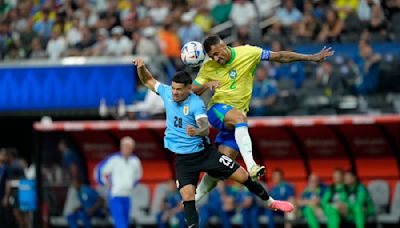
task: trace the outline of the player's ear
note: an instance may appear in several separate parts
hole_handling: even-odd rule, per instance
[[[187,89],[191,90],[192,88],[192,84],[187,84],[186,87]]]

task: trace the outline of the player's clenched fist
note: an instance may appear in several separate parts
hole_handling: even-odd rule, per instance
[[[188,125],[186,129],[186,131],[187,135],[192,136],[196,136],[197,134],[196,128],[190,125]]]
[[[133,60],[133,64],[137,67],[139,68],[140,67],[144,66],[144,60],[140,58]]]

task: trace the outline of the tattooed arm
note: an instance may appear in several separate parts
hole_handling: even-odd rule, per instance
[[[146,67],[144,63],[143,59],[138,58],[133,61],[133,63],[137,68],[138,76],[141,82],[148,88],[155,92],[155,86],[157,82],[149,71]]]
[[[202,136],[200,137],[206,136],[209,134],[208,119],[207,117],[203,117],[198,119],[197,118],[196,122],[198,126],[198,128],[196,128],[192,126],[187,126],[186,130],[188,135],[191,136]]]
[[[294,52],[286,51],[270,52],[270,56],[268,60],[282,63],[288,63],[298,61],[310,61],[319,62],[323,61],[328,57],[333,55],[334,51],[330,48],[325,48],[325,47],[318,53],[310,55],[302,54]]]

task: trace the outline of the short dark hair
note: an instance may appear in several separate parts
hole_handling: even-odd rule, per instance
[[[180,71],[176,73],[173,78],[172,81],[176,83],[181,83],[185,85],[185,86],[193,84],[192,83],[192,79],[189,73],[185,71]]]
[[[206,53],[209,53],[210,49],[211,51],[211,46],[214,45],[219,44],[222,40],[219,36],[215,35],[213,35],[208,37],[204,40],[203,44],[204,50],[205,48]]]

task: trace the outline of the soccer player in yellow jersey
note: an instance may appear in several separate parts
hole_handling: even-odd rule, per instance
[[[219,131],[215,141],[220,152],[234,159],[236,158],[239,151],[242,156],[251,177],[255,179],[265,174],[265,167],[256,164],[253,158],[252,151],[252,143],[249,135],[246,114],[249,110],[249,104],[251,99],[253,84],[253,76],[257,65],[260,61],[265,60],[274,61],[282,63],[288,63],[296,61],[310,61],[319,62],[335,53],[329,48],[323,48],[319,53],[308,55],[293,52],[285,51],[274,52],[257,47],[248,45],[240,46],[233,48],[229,47],[217,36],[210,36],[202,43],[207,54],[211,58],[201,68],[193,84],[192,88],[195,93],[199,95],[210,88],[215,90],[213,95],[208,105],[208,109],[207,113],[210,124]],[[197,190],[196,199],[200,199],[215,187],[217,180],[205,174]]]

